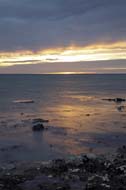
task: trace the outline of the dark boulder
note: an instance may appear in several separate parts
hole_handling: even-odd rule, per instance
[[[32,130],[35,131],[40,131],[44,130],[44,127],[42,123],[38,123],[38,124],[33,125]]]

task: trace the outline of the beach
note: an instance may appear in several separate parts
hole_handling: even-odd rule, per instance
[[[0,190],[126,190],[126,0],[121,0],[34,0],[0,0]]]
[[[107,158],[105,155],[100,155],[98,156],[94,154],[84,154],[79,156],[71,157],[68,159],[58,159],[46,162],[36,162],[28,163],[24,162],[16,164],[9,164],[0,168],[0,190],[9,190],[13,189],[18,190],[65,190],[93,190],[91,189],[98,190],[125,190],[126,184],[126,146],[124,146],[118,149],[117,149],[116,153]]]

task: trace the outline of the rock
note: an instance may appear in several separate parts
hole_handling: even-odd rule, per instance
[[[0,167],[4,170],[12,170],[16,168],[14,164],[5,164],[7,165]]]
[[[26,104],[30,103],[34,103],[34,101],[30,99],[25,99],[27,100],[24,99],[22,100],[16,100],[12,102],[15,103],[28,103]]]
[[[50,148],[53,148],[53,145],[51,143],[50,146],[49,144]]]
[[[109,98],[105,98],[101,100],[108,101],[114,101],[116,99]]]
[[[48,178],[53,178],[53,175],[49,175]]]
[[[118,158],[122,158],[126,159],[126,146],[124,144],[122,147],[117,149],[117,156]]]
[[[120,98],[109,98],[105,99],[101,99],[107,101],[112,101],[117,103],[121,103],[126,101],[126,99]]]
[[[32,130],[35,131],[40,131],[44,130],[44,127],[42,123],[38,123],[38,124],[33,125]]]
[[[89,153],[86,155],[88,159],[97,159],[97,156],[96,155],[92,153]]]
[[[113,100],[118,103],[119,102],[120,103],[126,101],[126,99],[121,98],[117,98]]]
[[[80,169],[78,168],[74,169],[70,169],[68,170],[72,173],[76,173],[80,171]]]
[[[88,182],[86,188],[88,190],[94,190],[92,189],[96,190],[94,189],[99,190],[104,190],[111,189],[109,182],[108,176],[105,176],[95,175],[93,176],[88,178]]]
[[[121,112],[126,108],[124,106],[120,106],[116,108],[118,109],[117,110],[120,112]]]
[[[48,190],[126,190],[126,161],[125,157],[126,153],[126,146],[122,146],[124,147],[119,148],[116,154],[111,157],[107,157],[100,155],[95,156],[94,154],[84,154],[79,156],[75,156],[70,159],[57,159],[52,161],[36,163],[32,165],[27,164],[27,166],[23,165],[19,165],[15,166],[11,165],[5,165],[6,169],[5,171],[1,171],[0,182],[0,189],[3,190],[41,190],[39,189]]]
[[[32,123],[48,123],[50,121],[48,120],[47,120],[39,118],[36,118],[32,120]]]
[[[91,116],[89,115],[91,114],[86,114],[87,117]]]
[[[58,174],[65,172],[69,171],[68,170],[67,164],[66,163],[64,159],[55,159],[57,160],[53,160],[52,167],[53,171]]]

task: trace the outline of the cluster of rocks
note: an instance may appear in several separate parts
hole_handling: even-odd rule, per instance
[[[30,166],[27,169],[24,165],[17,169],[16,167],[10,170],[2,169],[1,167],[0,174],[0,190],[126,190],[126,146],[122,146],[124,147],[119,148],[116,154],[110,158],[106,158],[105,156],[97,156],[93,154],[86,154],[68,159],[67,160],[63,159],[59,159],[47,162],[43,162],[36,165]]]
[[[125,106],[121,104],[125,102],[126,102],[126,99],[122,98],[108,98],[104,99],[101,100],[103,100],[111,102],[115,102],[117,105],[116,109],[118,110],[116,111],[123,112],[125,110]]]
[[[103,99],[103,100],[117,103],[121,103],[126,101],[126,99],[122,98],[105,98],[107,99]]]

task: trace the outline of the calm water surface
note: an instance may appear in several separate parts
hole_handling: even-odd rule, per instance
[[[31,160],[46,160],[59,157],[64,157],[87,152],[104,153],[113,151],[117,147],[126,144],[126,112],[125,103],[119,104],[112,102],[103,101],[102,98],[115,98],[117,97],[126,98],[126,75],[120,75],[0,75],[0,161]],[[31,119],[40,117],[39,118],[49,119],[48,129],[43,132],[36,133],[32,131],[32,126]],[[33,104],[25,104],[13,103],[14,100],[31,99],[35,101]],[[120,106],[124,106],[122,110],[120,110]]]

